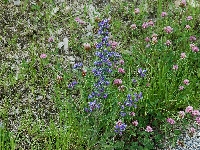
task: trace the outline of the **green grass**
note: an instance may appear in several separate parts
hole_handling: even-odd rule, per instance
[[[89,2],[85,1],[77,5],[73,4],[69,10],[66,9],[69,3],[58,4],[51,0],[33,3],[26,0],[17,7],[6,1],[0,3],[2,10],[0,16],[3,26],[0,25],[0,68],[0,121],[1,125],[0,130],[0,149],[31,149],[36,150],[49,149],[75,149],[80,150],[85,149],[89,150],[98,149],[118,150],[125,149],[158,149],[163,147],[162,143],[169,140],[171,145],[175,145],[178,136],[187,126],[191,126],[194,120],[189,113],[182,121],[178,116],[178,111],[185,111],[186,106],[191,106],[199,110],[200,90],[200,52],[194,53],[190,47],[189,36],[195,36],[197,40],[193,42],[198,48],[200,41],[200,9],[194,8],[188,4],[185,8],[175,8],[173,1],[149,1],[145,3],[118,2],[97,7],[96,11],[100,12],[100,20],[111,17],[109,33],[111,33],[110,40],[120,43],[115,50],[108,48],[108,50],[120,53],[125,65],[117,65],[117,68],[109,67],[114,71],[105,76],[110,83],[105,89],[109,96],[105,99],[96,99],[101,105],[99,110],[88,113],[84,110],[91,100],[87,97],[95,89],[94,84],[98,79],[92,74],[93,63],[96,59],[94,44],[101,41],[101,37],[83,36],[89,32],[85,29],[89,23],[93,26],[92,33],[96,34],[98,30],[98,22],[89,17]],[[131,94],[134,100],[134,93],[143,93],[143,98],[138,101],[137,107],[126,107],[123,111],[127,113],[125,117],[120,116],[121,106],[126,100],[127,94]],[[81,70],[72,70],[73,64],[69,61],[69,56],[75,57],[77,62],[82,62],[87,71],[84,77]],[[115,132],[114,127],[119,119],[128,126],[121,136]],[[65,53],[63,48],[59,49],[58,45],[65,37],[69,37],[69,52]],[[122,79],[124,89],[119,91],[118,86],[112,84],[114,79]],[[152,33],[158,34],[157,43],[145,42],[146,37],[152,38]],[[142,28],[143,23],[153,19],[154,25],[146,29]],[[138,73],[138,67],[147,70],[145,78],[141,78]],[[87,23],[83,25],[77,23],[74,18],[78,16]],[[167,26],[173,27],[173,33],[167,34],[163,29]],[[166,122],[166,118],[173,118],[176,122],[174,126]],[[79,83],[73,88],[68,88],[68,84],[75,80]],[[88,43],[93,47],[87,51],[83,48],[83,43]],[[153,132],[149,133],[145,131],[147,125],[153,127]],[[118,73],[119,66],[125,70],[125,74]],[[180,56],[182,52],[186,53],[186,58],[181,60]],[[140,13],[136,15],[133,10],[140,7]],[[136,119],[139,123],[137,127],[131,125]],[[51,13],[56,6],[60,9],[54,14]],[[171,69],[175,64],[179,65],[177,71]],[[182,84],[185,79],[189,79],[189,85]],[[160,17],[163,11],[169,14],[165,17]],[[167,40],[173,43],[169,46],[164,45]],[[194,18],[189,21],[185,20],[188,15]],[[131,24],[136,24],[136,30],[130,28]],[[43,59],[39,58],[42,53],[48,56]],[[48,38],[54,36],[54,41],[50,43]],[[190,25],[191,29],[185,29],[185,25]],[[135,112],[135,116],[127,115],[131,112]],[[184,85],[184,89],[180,91],[179,86]],[[133,84],[132,79],[138,80]],[[57,32],[62,28],[61,34]],[[96,13],[92,17],[95,19]],[[150,43],[150,47],[145,46]],[[63,79],[58,79],[59,75]]]

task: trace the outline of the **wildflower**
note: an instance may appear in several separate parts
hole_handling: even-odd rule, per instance
[[[172,125],[176,123],[175,122],[172,118],[168,118],[167,121],[169,123]]]
[[[68,84],[68,88],[74,88],[75,85],[78,84],[77,81],[73,80],[75,81],[73,81]]]
[[[135,11],[134,9],[135,14],[139,14],[140,12],[139,8],[135,8]]]
[[[148,23],[149,26],[154,26],[154,23],[151,19]]]
[[[80,61],[79,63],[75,63],[73,66],[73,69],[76,69],[82,67],[83,65]]]
[[[127,99],[124,103],[126,107],[127,106],[131,107],[133,104],[132,98],[130,94],[127,95]]]
[[[181,59],[185,59],[186,58],[186,54],[185,53],[181,53],[181,57],[180,55]]]
[[[121,85],[122,84],[122,80],[120,79],[115,79],[113,83],[115,85]]]
[[[186,85],[189,85],[189,81],[190,80],[186,79],[182,82]]]
[[[99,109],[100,108],[100,104],[97,104],[95,99],[93,102],[88,102],[89,106],[89,111],[91,112],[95,110],[95,109]]]
[[[156,37],[157,39],[158,36],[155,32],[154,34],[153,32],[152,37]]]
[[[153,37],[152,39],[152,43],[156,44],[158,42],[157,37]]]
[[[196,41],[196,37],[194,36],[190,36],[190,41],[192,42]]]
[[[54,42],[54,38],[52,36],[48,38],[48,42],[51,43],[49,42]]]
[[[173,30],[174,29],[169,26],[166,27],[164,27],[164,30],[167,34],[172,33]]]
[[[136,120],[131,123],[135,126],[138,126],[138,121]]]
[[[63,79],[62,76],[57,75],[57,80],[60,81]]]
[[[136,79],[132,79],[133,84],[134,83],[137,83],[137,80]]]
[[[177,65],[173,65],[173,70],[176,70],[174,71],[178,70],[178,65],[176,64]]]
[[[190,135],[191,134],[194,134],[196,132],[195,128],[191,127],[189,130]]]
[[[190,44],[190,48],[192,48],[196,46],[194,44]]]
[[[193,116],[199,116],[200,114],[199,110],[193,110],[192,113]]]
[[[84,43],[83,45],[85,50],[90,50],[91,49],[91,45],[88,43]]]
[[[118,87],[119,92],[120,91],[124,91],[125,87],[126,86],[122,85]]]
[[[47,55],[45,54],[41,54],[40,57],[41,58],[43,59],[47,57]]]
[[[197,117],[195,120],[198,125],[200,125],[200,117]]]
[[[193,111],[193,107],[192,106],[188,106],[187,108],[186,106],[185,112],[187,113],[191,113]]]
[[[192,28],[188,25],[187,24],[185,28],[187,29],[189,29]]]
[[[179,6],[182,7],[186,7],[186,0],[182,0]]]
[[[135,93],[134,95],[135,97],[135,102],[140,101],[138,100],[142,99],[143,95],[142,97],[142,92],[138,93],[140,94]]]
[[[75,20],[77,22],[80,24],[85,24],[85,22],[78,17],[76,17]]]
[[[183,111],[179,111],[179,118],[183,119],[185,115],[185,112]]]
[[[118,68],[118,72],[124,74],[125,72],[123,68]]]
[[[141,77],[145,77],[146,70],[142,70],[142,68],[140,68],[138,69],[138,73],[139,73]]]
[[[124,60],[120,59],[122,60],[119,60],[119,62],[122,66],[124,64]]]
[[[149,48],[150,46],[150,44],[149,43],[144,47]]]
[[[142,28],[146,29],[149,25],[148,22],[144,22],[142,25]]]
[[[120,114],[123,118],[126,114],[125,112],[120,112]]]
[[[163,17],[167,16],[167,13],[166,12],[162,12],[161,15],[161,17]]]
[[[192,16],[188,16],[186,19],[189,21],[193,19],[193,17]]]
[[[182,91],[184,88],[184,86],[179,86],[179,90]]]
[[[127,126],[127,125],[120,120],[117,122],[116,123],[115,127],[114,125],[115,131],[115,132],[120,134],[121,136],[122,134],[122,132],[125,131],[125,130]]]
[[[147,126],[145,130],[147,132],[153,132],[153,129],[149,126]]]
[[[171,41],[169,40],[167,40],[165,44],[168,46],[172,45],[171,44]]]
[[[132,24],[131,27],[131,29],[136,29],[137,28],[136,24]]]
[[[148,37],[146,37],[145,40],[146,42],[150,42],[150,38]]]
[[[133,112],[130,113],[131,116],[135,116],[135,113]]]
[[[114,41],[109,41],[109,45],[110,44],[112,49],[116,49],[116,48],[118,44],[118,42]]]
[[[199,50],[200,49],[196,46],[193,46],[192,49],[193,52],[198,52]]]

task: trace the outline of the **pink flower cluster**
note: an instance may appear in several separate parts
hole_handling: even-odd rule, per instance
[[[117,45],[118,47],[118,42],[114,41],[109,41],[109,45],[110,44],[112,49],[116,49]]]
[[[75,20],[77,22],[80,24],[85,24],[85,22],[78,17],[76,17]]]
[[[172,118],[168,118],[167,121],[169,123],[172,125],[176,123],[175,122]]]
[[[153,129],[149,126],[147,126],[145,130],[147,132],[153,132]]]
[[[168,34],[173,32],[173,28],[169,26],[165,26],[167,27],[164,27],[164,31]]]
[[[191,48],[193,52],[198,52],[199,50],[200,49],[196,46],[194,45],[196,44],[190,44],[190,48]]]

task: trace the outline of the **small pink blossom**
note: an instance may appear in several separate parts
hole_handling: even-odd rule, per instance
[[[145,130],[147,132],[153,132],[153,129],[149,126],[147,126]]]
[[[192,28],[188,25],[187,24],[185,28],[187,29],[189,29]]]
[[[167,34],[172,33],[173,30],[174,29],[169,26],[166,27],[164,27],[164,30]]]
[[[153,37],[152,39],[152,43],[155,44],[158,42],[157,37]]]
[[[191,127],[189,130],[190,135],[191,134],[194,134],[196,132],[195,128]]]
[[[125,72],[123,68],[118,68],[118,72],[124,74]]]
[[[196,46],[193,46],[192,49],[193,52],[198,52],[199,50],[200,49]]]
[[[195,120],[198,125],[200,125],[200,117],[197,117]]]
[[[185,112],[183,111],[179,111],[179,118],[183,119],[185,115]]]
[[[196,37],[194,36],[190,36],[190,41],[192,42],[196,41]]]
[[[149,26],[154,26],[154,23],[151,19],[148,23]]]
[[[193,110],[192,113],[193,116],[199,116],[200,114],[199,110]]]
[[[186,0],[182,0],[180,4],[180,7],[186,7]]]
[[[113,84],[116,85],[121,85],[122,84],[122,80],[120,79],[115,79]]]
[[[136,113],[132,112],[131,111],[130,116],[135,116],[135,114]]]
[[[149,36],[148,38],[147,36],[145,39],[146,42],[149,42],[150,40]]]
[[[147,43],[146,48],[149,48],[150,46],[150,44],[148,44]]]
[[[131,29],[136,29],[137,28],[136,24],[132,24],[131,27]]]
[[[179,86],[179,90],[182,91],[184,88],[184,86]]]
[[[192,16],[188,16],[186,19],[189,21],[193,19],[193,17]]]
[[[54,42],[54,38],[51,36],[50,38],[49,36],[48,42],[51,43],[49,42]]]
[[[190,48],[196,47],[195,46],[195,44],[190,44]]]
[[[85,24],[85,22],[78,17],[76,17],[75,20],[77,22],[80,24]]]
[[[43,59],[47,57],[47,55],[45,54],[41,54],[40,57],[41,58]]]
[[[138,124],[138,121],[136,120],[131,123],[135,126],[139,125]]]
[[[120,59],[122,60],[119,60],[119,62],[122,66],[124,64],[124,60]]]
[[[162,12],[161,15],[161,17],[163,17],[167,16],[167,13],[166,12]]]
[[[189,81],[190,80],[186,79],[182,82],[186,85],[189,85]]]
[[[116,49],[117,45],[118,47],[118,42],[114,41],[109,41],[109,45],[110,44],[112,49]]]
[[[167,40],[165,44],[168,46],[170,46],[172,44],[170,40]]]
[[[191,106],[187,106],[185,110],[186,113],[191,113],[193,111],[193,107]]]
[[[136,13],[134,14],[139,14],[140,13],[140,9],[139,8],[135,8],[134,12]]]
[[[181,59],[185,59],[186,58],[186,54],[185,53],[181,53],[181,57],[180,55]]]
[[[149,25],[148,22],[144,22],[142,25],[142,28],[146,29]]]
[[[169,123],[172,125],[176,123],[175,122],[172,118],[168,118],[167,121]]]
[[[176,70],[174,71],[178,70],[178,65],[176,64],[177,65],[173,65],[173,70]]]
[[[158,35],[155,33],[153,33],[151,37],[156,37],[157,39]]]
[[[122,85],[118,87],[119,92],[120,91],[124,91],[125,90],[125,86],[123,85]]]

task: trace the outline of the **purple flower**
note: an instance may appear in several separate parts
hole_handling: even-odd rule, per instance
[[[119,119],[117,123],[116,121],[116,125],[114,126],[115,130],[115,132],[120,134],[121,136],[122,134],[122,132],[125,131],[125,130],[127,126],[127,125],[120,120]]]
[[[74,88],[75,85],[78,84],[77,81],[73,80],[75,81],[72,81],[72,82],[68,84],[68,88]]]
[[[142,68],[140,68],[138,69],[138,73],[139,73],[141,77],[145,77],[146,70],[142,70]]]
[[[167,13],[166,12],[162,12],[161,15],[161,17],[163,17],[167,16]]]
[[[100,104],[97,104],[95,99],[93,102],[88,102],[89,106],[89,111],[91,112],[95,110],[95,109],[99,109],[100,108]]]
[[[166,27],[164,27],[164,30],[167,34],[172,33],[173,30],[174,29],[169,26]]]
[[[137,102],[141,99],[143,98],[142,93],[141,91],[138,95],[137,93],[134,94],[135,98],[135,102]]]
[[[80,61],[79,63],[75,63],[73,67],[73,69],[77,69],[83,66],[83,65]]]

